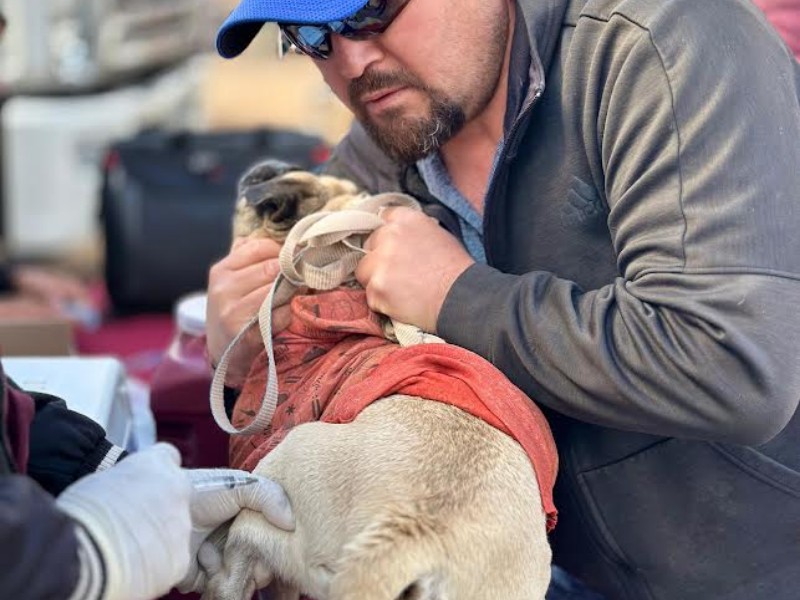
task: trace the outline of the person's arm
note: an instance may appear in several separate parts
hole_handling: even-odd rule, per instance
[[[87,476],[69,487],[55,500],[30,479],[22,475],[6,475],[0,478],[0,537],[5,548],[0,554],[0,598],[68,598],[72,600],[122,600],[158,597],[179,583],[188,589],[202,590],[205,580],[197,559],[197,553],[208,535],[236,515],[243,508],[259,511],[275,526],[289,530],[294,529],[294,519],[289,501],[280,485],[267,479],[232,470],[181,470],[177,450],[165,444],[159,444],[149,449],[136,453],[112,469]],[[218,482],[221,477],[248,478],[247,486],[202,489],[206,481]]]
[[[608,221],[618,263],[619,279],[604,288],[588,291],[544,271],[515,277],[478,264],[463,272],[448,293],[436,325],[442,337],[487,357],[535,400],[571,417],[609,427],[663,435],[757,445],[777,435],[797,409],[800,396],[800,363],[797,359],[800,334],[800,167],[800,111],[797,94],[797,70],[755,17],[744,15],[745,6],[703,1],[682,19],[669,12],[649,31],[619,17],[607,25],[610,34],[631,43],[590,83],[605,91],[596,99],[596,127],[587,127],[584,143],[603,157],[599,176],[610,208]]]
[[[56,497],[69,485],[86,475],[112,467],[117,461],[126,456],[126,451],[107,440],[105,430],[93,420],[68,408],[64,400],[44,393],[28,393],[34,400],[36,412],[30,427],[30,453],[27,465],[27,474],[35,480],[47,491]],[[11,380],[9,385],[16,386]]]
[[[52,497],[27,477],[20,475],[4,475],[0,480],[0,538],[4,548],[0,555],[0,598],[68,598],[77,587],[80,577],[79,545],[74,521],[55,507]]]
[[[179,452],[170,445],[161,443],[133,454],[111,469],[85,477],[65,490],[56,501],[58,508],[71,516],[80,527],[79,535],[82,539],[81,583],[102,580],[102,600],[124,600],[132,598],[154,598],[164,594],[174,585],[202,592],[205,582],[198,557],[201,546],[212,532],[237,515],[242,508],[260,511],[269,522],[282,529],[291,530],[295,525],[291,506],[282,487],[273,481],[241,471],[207,469],[181,470]],[[248,485],[237,487],[227,482],[244,478]],[[92,597],[75,595],[82,600]],[[218,486],[222,478],[227,485]]]

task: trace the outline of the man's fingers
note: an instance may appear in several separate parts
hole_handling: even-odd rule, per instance
[[[391,222],[399,219],[401,220],[409,215],[416,214],[420,214],[419,211],[406,206],[383,206],[378,211],[378,216],[386,222]]]
[[[273,258],[264,260],[260,262],[242,268],[237,274],[241,281],[245,281],[250,282],[251,286],[257,282],[259,287],[266,285],[270,285],[277,277],[280,272],[280,266],[278,260]]]
[[[271,288],[271,282],[270,282],[246,293],[239,301],[239,308],[243,314],[252,317],[256,315],[264,301],[267,297]]]
[[[258,262],[276,258],[279,254],[281,245],[273,240],[262,238],[251,239],[246,238],[235,239],[229,254],[223,261],[230,270],[237,270],[250,266]]]
[[[371,235],[364,244],[364,248],[367,252],[367,254],[361,258],[354,272],[355,278],[362,287],[366,288],[371,279],[372,274],[374,269],[373,264],[373,259],[374,257],[369,254],[370,250],[368,244],[372,236]]]
[[[273,309],[272,318],[272,332],[274,336],[286,329],[291,321],[291,310],[290,305],[287,304]]]
[[[251,238],[245,237],[234,237],[231,246],[230,250],[231,252],[240,248],[244,245],[251,241]]]
[[[377,229],[371,234],[367,238],[362,245],[362,249],[366,252],[370,252],[376,247],[377,243],[377,234],[381,231],[382,227]],[[362,258],[361,263],[364,259]]]
[[[227,298],[233,300],[237,305],[242,304],[241,299],[264,289],[268,290],[280,271],[280,267],[276,259],[268,259],[234,271],[221,272],[210,281],[209,294],[215,298]]]

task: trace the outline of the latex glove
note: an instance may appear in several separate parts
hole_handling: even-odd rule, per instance
[[[79,522],[89,534],[99,550],[105,569],[105,593],[101,596],[105,600],[148,600],[164,594],[185,574],[190,562],[190,536],[192,528],[190,513],[191,483],[185,471],[180,468],[180,455],[172,445],[162,443],[129,456],[111,469],[90,475],[69,486],[56,500],[58,507]]]
[[[192,532],[190,546],[193,559],[186,575],[177,587],[182,593],[203,591],[206,581],[205,568],[221,562],[221,551],[206,540],[217,529],[232,519],[244,508],[262,513],[269,522],[280,529],[291,531],[295,529],[295,520],[289,500],[281,486],[272,480],[243,471],[228,469],[198,469],[186,471],[193,485],[191,500]],[[244,485],[215,489],[218,482],[224,483],[226,479],[232,482],[246,480]]]

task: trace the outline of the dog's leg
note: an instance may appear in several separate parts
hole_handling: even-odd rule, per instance
[[[230,527],[224,547],[221,563],[216,571],[211,570],[207,572],[208,580],[202,600],[249,600],[257,589],[265,588],[273,579],[273,574],[279,565],[280,557],[288,554],[287,533],[270,526],[260,514],[244,509]],[[296,600],[300,595],[283,585],[275,600]]]
[[[446,551],[439,542],[441,532],[439,523],[424,516],[425,510],[415,506],[403,511],[398,507],[375,519],[372,523],[344,548],[344,555],[339,565],[339,569],[331,584],[329,600],[446,600],[440,564],[445,560]]]

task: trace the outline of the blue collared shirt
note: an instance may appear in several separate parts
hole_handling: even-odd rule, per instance
[[[483,242],[483,220],[482,216],[461,193],[454,185],[438,152],[417,162],[417,167],[422,178],[431,194],[455,213],[458,219],[464,244],[468,252],[476,262],[486,263],[486,257]]]

